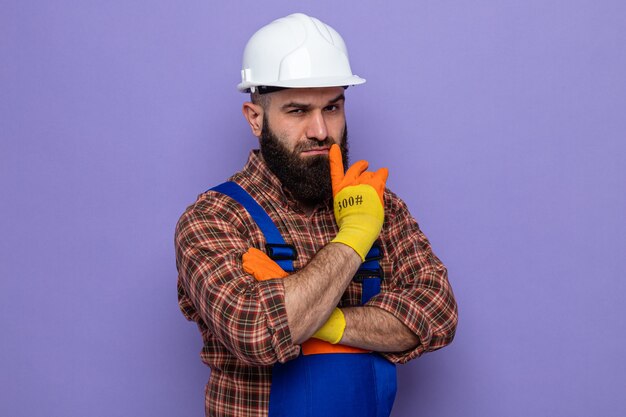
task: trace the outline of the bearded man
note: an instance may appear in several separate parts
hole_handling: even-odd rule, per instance
[[[366,82],[351,72],[343,39],[333,28],[312,17],[297,13],[275,21],[256,32],[245,47],[240,91],[250,93],[250,101],[243,103],[243,114],[261,148],[251,152],[246,166],[229,181],[200,195],[178,221],[175,240],[177,260],[179,305],[187,318],[196,322],[203,336],[202,359],[211,369],[205,400],[206,416],[384,416],[390,414],[396,391],[395,366],[451,343],[457,324],[456,304],[444,268],[402,200],[386,188],[387,170],[367,171],[367,161],[356,162],[347,171],[348,140],[345,113],[346,87]]]

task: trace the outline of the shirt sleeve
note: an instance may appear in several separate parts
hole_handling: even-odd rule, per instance
[[[425,352],[437,350],[451,343],[454,337],[458,320],[457,305],[447,277],[447,269],[432,251],[431,245],[408,210],[405,203],[392,193],[387,191],[386,223],[383,227],[381,239],[384,249],[390,258],[392,270],[390,284],[386,289],[370,299],[366,305],[380,308],[392,314],[418,336],[419,342],[415,348],[404,352],[382,353],[386,358],[395,363],[404,363],[419,356]]]
[[[259,282],[242,270],[242,255],[257,242],[257,248],[263,235],[241,217],[248,214],[230,198],[217,193],[210,192],[201,196],[196,203],[187,209],[178,222],[175,235],[176,257],[179,276],[179,292],[184,292],[187,299],[184,311],[186,316],[196,321],[200,320],[231,353],[247,364],[268,365],[293,359],[299,354],[299,346],[293,344],[288,326],[284,298],[284,285],[280,279]]]

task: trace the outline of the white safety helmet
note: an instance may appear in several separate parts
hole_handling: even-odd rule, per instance
[[[331,27],[317,19],[301,13],[297,13],[276,20],[257,31],[250,39],[245,47],[241,74],[243,80],[237,87],[240,92],[256,92],[258,87],[298,88],[347,86],[362,84],[367,80],[352,74],[346,46],[341,36]]]

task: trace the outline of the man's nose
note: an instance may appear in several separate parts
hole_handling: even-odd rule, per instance
[[[323,115],[321,111],[314,111],[310,116],[306,134],[309,139],[315,139],[319,141],[324,141],[328,137],[328,133],[326,123]]]

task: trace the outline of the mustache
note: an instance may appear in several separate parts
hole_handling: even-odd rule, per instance
[[[324,148],[329,148],[333,144],[337,142],[333,139],[328,137],[322,141],[315,139],[309,139],[307,142],[301,143],[295,146],[294,151],[295,154],[302,152],[319,149]]]

